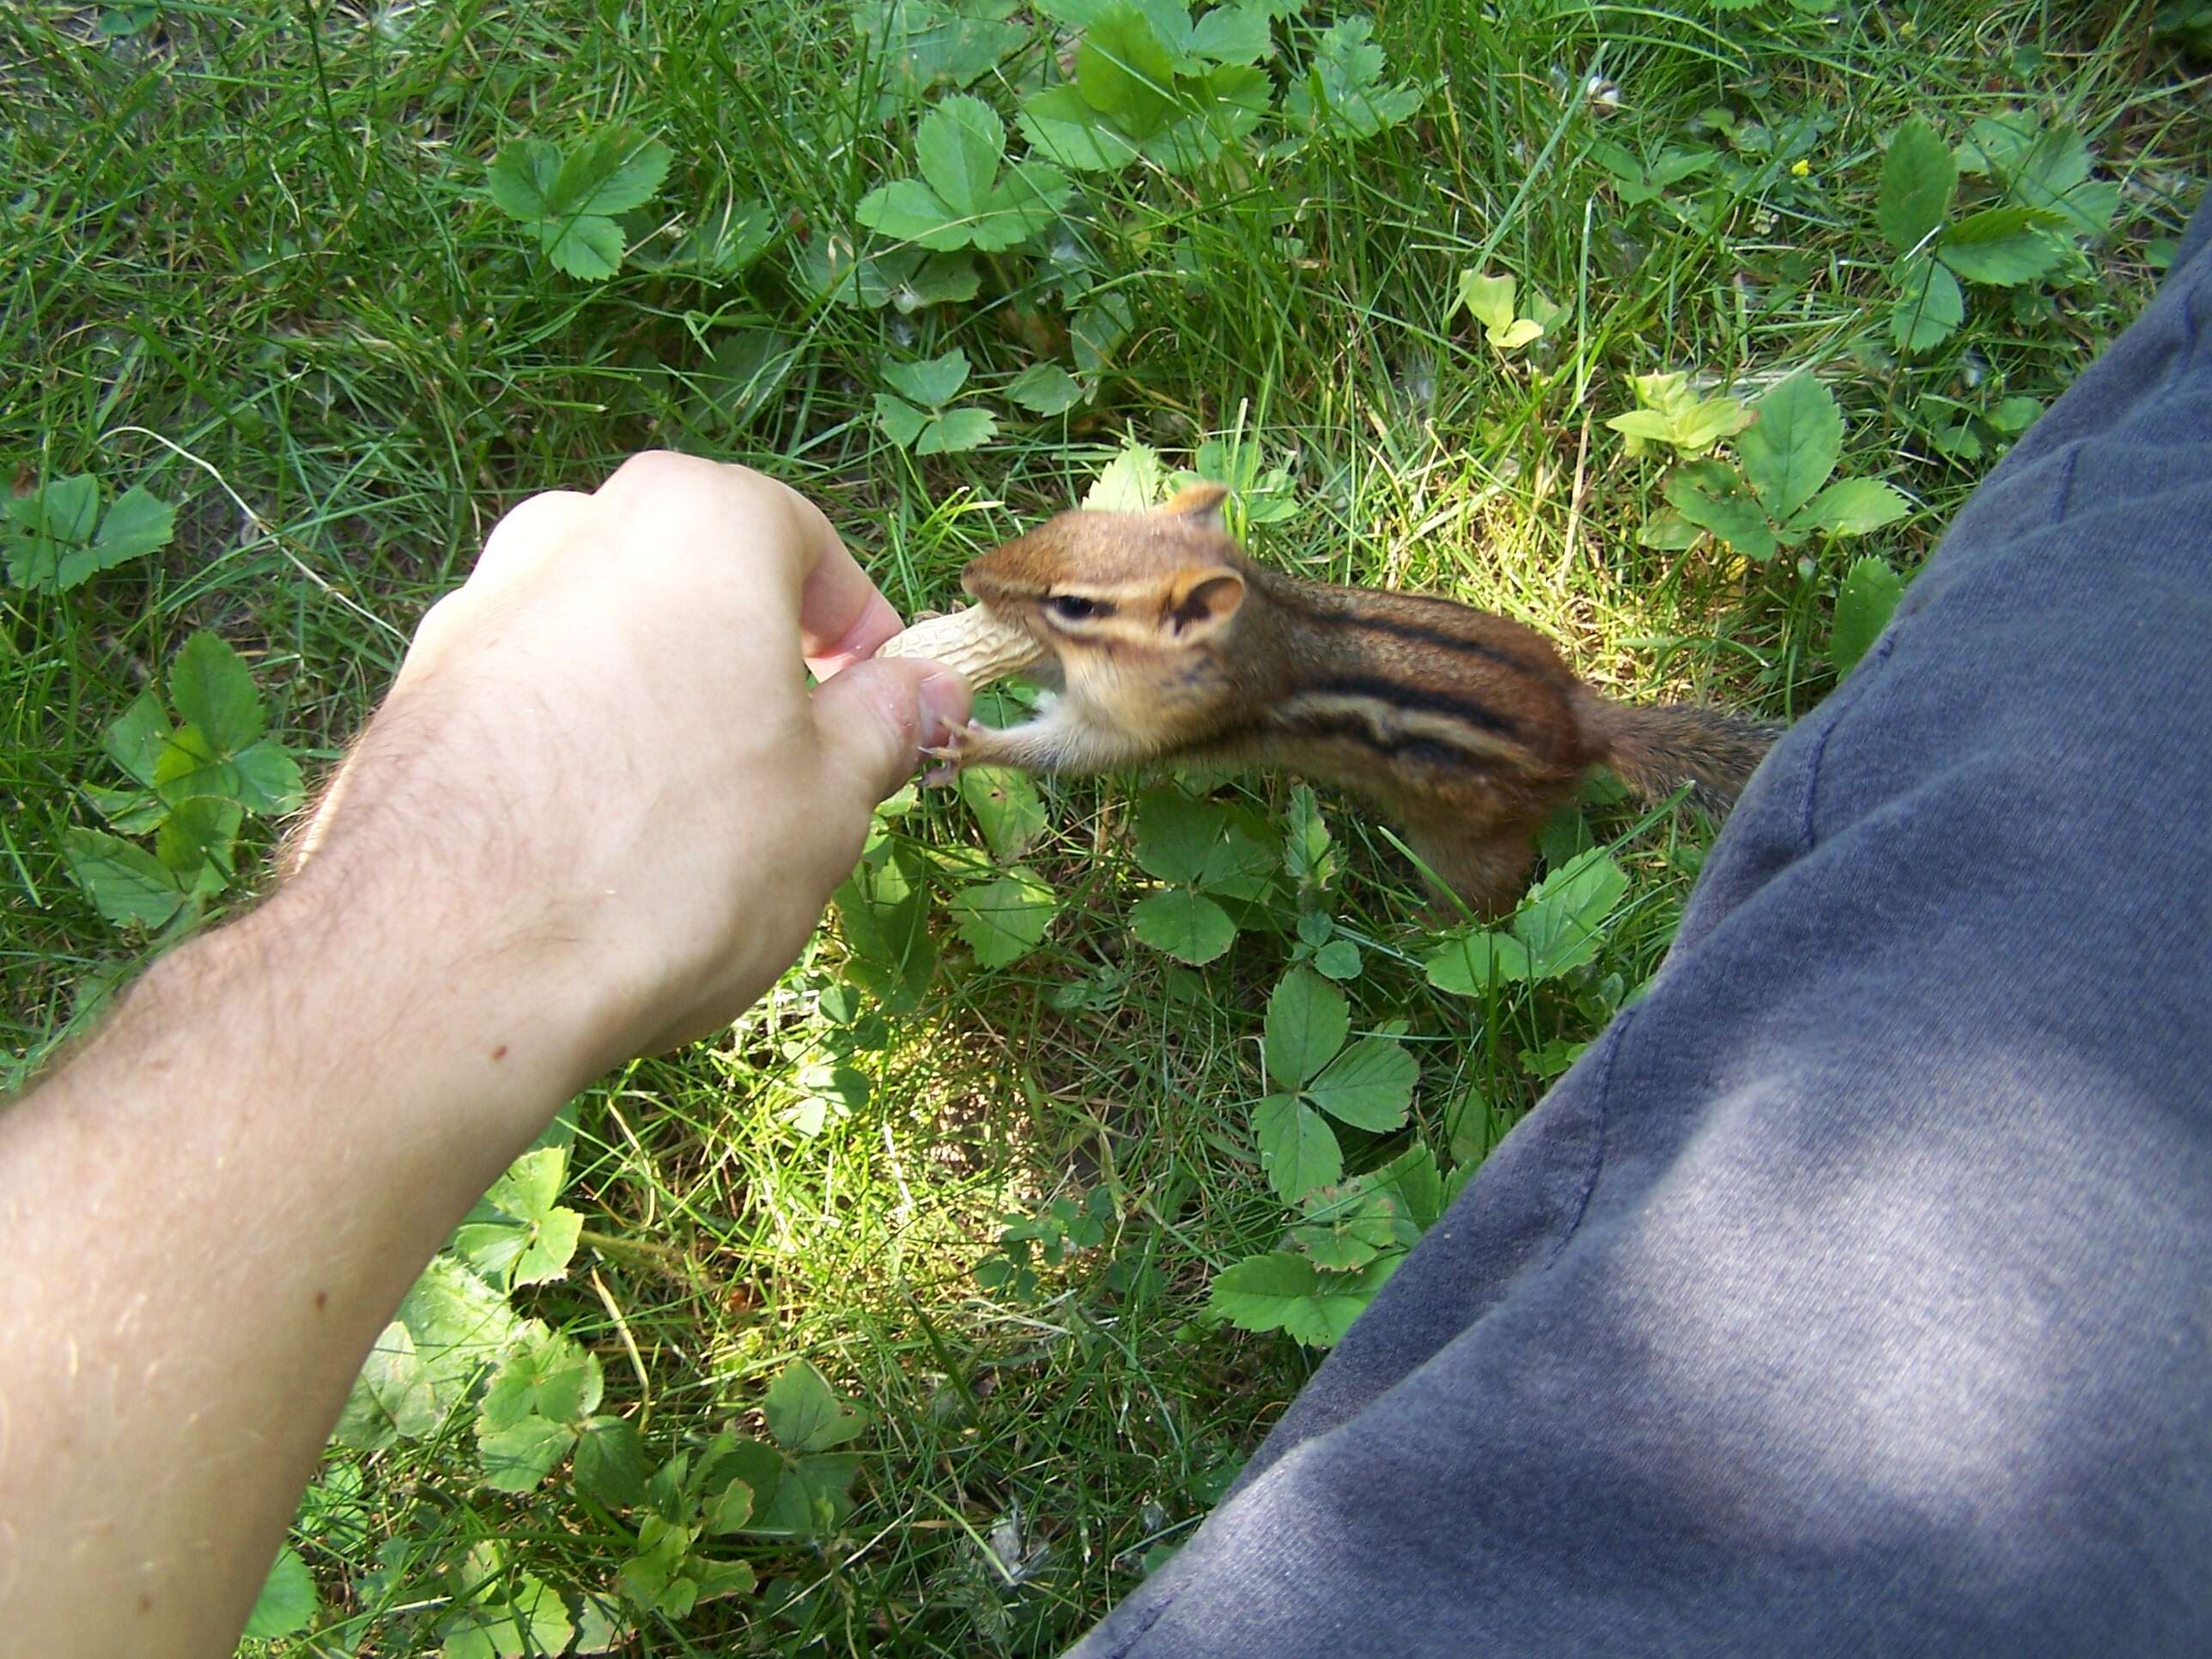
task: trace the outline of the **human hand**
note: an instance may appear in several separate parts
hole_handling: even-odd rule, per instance
[[[633,457],[594,493],[552,492],[526,500],[495,526],[470,579],[425,615],[392,690],[301,839],[301,872],[279,900],[299,904],[341,890],[396,904],[416,947],[460,956],[447,970],[536,999],[536,1030],[574,1033],[576,1081],[617,1060],[701,1036],[735,1016],[793,959],[860,850],[871,808],[966,716],[968,689],[956,673],[922,660],[865,660],[901,623],[815,507],[786,487],[751,471],[661,452]],[[824,678],[810,696],[804,666]]]

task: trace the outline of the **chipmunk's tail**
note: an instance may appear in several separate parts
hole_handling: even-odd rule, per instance
[[[1692,803],[1716,817],[1725,814],[1782,729],[1781,725],[1696,704],[1630,706],[1586,691],[1577,700],[1577,714],[1602,751],[1602,759],[1635,793],[1649,797],[1662,797],[1688,782]]]

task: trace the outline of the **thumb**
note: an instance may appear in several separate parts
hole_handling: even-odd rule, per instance
[[[822,684],[812,695],[813,715],[827,772],[839,785],[849,785],[864,811],[895,791],[915,770],[921,746],[939,744],[967,719],[970,694],[966,682],[952,670],[926,659],[890,658],[862,661],[845,669]]]

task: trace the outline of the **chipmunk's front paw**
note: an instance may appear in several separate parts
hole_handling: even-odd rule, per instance
[[[927,787],[951,786],[963,766],[974,763],[975,740],[988,729],[971,719],[964,726],[953,728],[941,744],[922,747],[921,753],[940,763],[924,772],[921,781]]]

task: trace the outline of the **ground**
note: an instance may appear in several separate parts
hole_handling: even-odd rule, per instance
[[[590,483],[647,445],[749,461],[811,493],[903,611],[951,605],[964,560],[1094,489],[1133,501],[1187,468],[1237,485],[1232,517],[1260,558],[1318,577],[1443,592],[1537,625],[1616,696],[1692,696],[1785,719],[1818,702],[2004,447],[2142,304],[2196,200],[2206,156],[2202,7],[1677,0],[1645,7],[1416,0],[1382,15],[1279,0],[1190,15],[1173,0],[435,6],[5,6],[0,445],[13,477],[0,676],[6,1020],[18,1074],[160,942],[249,897],[297,764],[311,781],[388,683],[412,624],[518,498]],[[1054,1652],[1185,1536],[1406,1242],[1662,958],[1711,828],[1599,787],[1544,837],[1552,886],[1502,939],[1438,927],[1401,848],[1342,802],[1269,777],[1031,787],[992,779],[895,800],[866,869],[779,991],[722,1038],[624,1071],[585,1095],[410,1303],[312,1492],[251,1646],[296,1653]],[[1789,505],[1852,478],[1816,525]],[[137,706],[153,748],[103,735]]]

